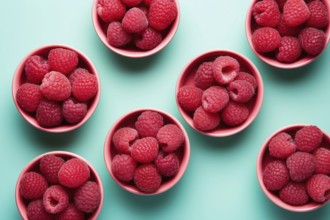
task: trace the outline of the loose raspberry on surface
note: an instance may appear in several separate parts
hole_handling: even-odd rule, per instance
[[[154,111],[144,111],[139,115],[135,124],[136,129],[141,137],[156,137],[157,134],[159,130],[163,125],[164,124],[162,115]]]
[[[36,119],[40,126],[45,127],[54,127],[62,124],[63,118],[61,107],[61,105],[59,102],[51,101],[44,99],[42,100],[41,100],[38,106],[36,113]]]
[[[36,112],[37,109],[39,104],[43,97],[39,86],[34,84],[28,83],[23,83],[18,89],[16,95],[17,102],[21,108],[22,107],[25,111],[30,112]]]
[[[62,186],[58,185],[51,185],[45,192],[43,198],[43,204],[47,212],[50,213],[54,214],[59,213],[63,211],[68,207],[69,203],[69,198],[68,194]]]
[[[72,85],[72,95],[79,101],[83,101],[81,102],[87,101],[93,98],[97,93],[99,88],[98,83],[98,81],[95,75],[91,74],[82,74],[84,75],[77,76]]]
[[[306,22],[307,26],[312,27],[318,28],[322,28],[327,26],[329,22],[329,18],[327,9],[323,2],[321,1],[311,1],[311,2],[307,4],[307,6],[311,14],[309,18]]]
[[[261,26],[268,27],[275,27],[279,24],[281,16],[281,14],[279,8],[277,4],[274,0],[263,0],[255,3],[252,10],[252,13],[257,24]]]
[[[279,160],[274,161],[267,164],[263,172],[263,182],[266,188],[269,190],[273,191],[282,189],[289,181],[289,173],[288,169],[283,161]]]
[[[79,61],[78,54],[74,51],[69,49],[59,48],[54,48],[56,49],[51,49],[48,55],[48,62],[51,70],[60,72],[61,73],[65,75],[67,75],[74,70],[77,66]]]
[[[305,126],[297,131],[294,138],[294,141],[298,149],[299,150],[305,152],[310,152],[317,148],[321,143],[323,139],[323,132],[316,126]]]
[[[43,204],[43,200],[41,199],[37,200],[30,201],[27,207],[27,215],[29,220],[53,220],[54,218],[54,216],[46,211]]]
[[[178,173],[180,164],[178,157],[173,153],[171,153],[165,156],[163,153],[160,153],[155,161],[155,164],[158,171],[162,176],[169,177],[174,176]]]
[[[138,5],[142,3],[144,1],[142,0],[122,0],[122,1],[125,5],[129,7],[133,7]]]
[[[159,130],[156,136],[156,137],[158,141],[159,145],[163,151],[168,153],[176,151],[184,142],[184,135],[182,131],[177,125],[171,124],[167,124],[162,127]]]
[[[149,25],[153,28],[157,30],[164,30],[172,24],[172,23],[176,18],[178,14],[178,10],[176,5],[174,1],[172,0],[153,0],[150,5],[149,12]]]
[[[43,197],[44,193],[48,187],[48,184],[46,180],[43,176],[36,172],[30,171],[32,172],[25,173],[22,177],[20,183],[20,195],[26,199],[31,199],[33,200],[38,199]]]
[[[123,18],[126,12],[126,8],[124,4],[123,4],[121,0],[98,0],[97,9],[97,13],[100,18],[105,22],[119,21],[120,20]]]
[[[48,182],[52,184],[58,184],[58,173],[60,169],[60,168],[64,163],[65,162],[64,159],[58,156],[52,155],[45,155],[47,156],[43,156],[40,160],[39,166],[41,174],[45,177]]]
[[[77,189],[74,195],[74,203],[77,209],[81,211],[86,213],[90,213],[97,209],[100,204],[101,200],[101,193],[99,185],[96,182],[92,181],[88,181],[85,183]]]
[[[214,76],[213,73],[213,62],[202,62],[204,63],[200,64],[196,72],[195,78],[194,80],[195,86],[204,90],[212,86],[215,82]]]
[[[228,104],[229,100],[229,95],[227,89],[221,86],[213,86],[211,87],[210,87],[203,92],[202,101],[202,105],[205,111],[206,110],[208,112],[215,113],[219,112]],[[251,87],[253,86],[251,85],[250,85]]]
[[[49,72],[50,70],[50,68],[47,60],[42,57],[38,55],[33,55],[28,58],[25,64],[25,74],[27,78],[27,82],[33,83],[36,84],[40,84],[45,74]]]
[[[117,47],[123,47],[127,45],[132,39],[133,38],[132,35],[124,31],[120,21],[113,21],[108,25],[107,32],[107,41],[108,41],[110,45]]]
[[[220,122],[220,118],[219,114],[215,113],[212,113],[205,111],[203,107],[201,106],[197,108],[193,115],[193,124],[198,130],[203,131],[207,131],[212,130],[219,126]]]
[[[128,182],[132,180],[133,180],[135,171],[137,167],[137,163],[136,162],[130,155],[126,154],[118,154],[114,156],[114,157],[111,164],[111,168],[112,172],[116,178],[117,178],[121,181]]]
[[[190,85],[188,85],[180,87],[178,92],[177,97],[178,102],[182,109],[191,112],[195,111],[198,107],[202,105],[202,100],[203,90],[194,86]]]
[[[313,155],[309,153],[303,152],[296,152],[287,158],[286,163],[289,170],[290,176],[291,179],[296,182],[301,182],[307,179],[313,175],[315,171],[315,164]]]
[[[84,213],[77,209],[74,204],[70,203],[66,209],[60,213],[57,214],[55,218],[57,220],[84,220],[85,218],[85,217]]]
[[[69,80],[71,85],[73,84],[73,80],[74,82],[75,80],[78,76],[86,74],[90,74],[88,70],[84,68],[76,68],[68,77]]]
[[[158,143],[156,138],[152,137],[145,137],[135,141],[132,146],[131,155],[134,160],[141,163],[148,163],[152,162],[157,158],[159,147]]]
[[[283,8],[283,17],[284,21],[287,25],[292,27],[301,25],[302,24],[309,18],[311,14],[304,0],[287,0]]]
[[[63,74],[59,72],[55,71],[51,71],[45,75],[40,86],[40,90],[44,97],[45,97],[50,100],[55,101],[63,101],[70,97],[71,93],[71,86],[70,82],[67,77]]]
[[[278,50],[276,53],[276,59],[282,62],[289,63],[291,63],[295,61],[299,58],[302,53],[302,49],[300,45],[299,41],[296,37],[284,36],[286,37],[282,37],[281,40]]]
[[[142,33],[138,34],[135,35],[135,40],[134,40],[136,47],[142,50],[150,50],[158,46],[161,42],[163,38],[162,39],[162,34],[158,31],[150,27],[147,27]]]
[[[83,161],[77,158],[74,158],[67,160],[61,167],[58,173],[58,179],[60,184],[66,187],[71,188],[76,188],[80,186],[86,182],[90,177],[90,170],[87,164]]]
[[[264,53],[271,52],[277,49],[280,45],[281,37],[279,33],[276,29],[268,27],[263,27],[254,31],[252,37],[252,43],[255,50],[260,53]]]
[[[293,140],[292,136],[285,132],[281,132],[277,134],[270,140],[268,147],[270,155],[276,158],[282,159],[286,159],[287,158],[294,153],[295,153],[297,148]]]
[[[63,102],[62,108],[62,112],[65,120],[70,124],[76,124],[81,121],[83,120],[87,113],[87,110],[88,108],[86,103],[79,102],[73,98],[70,98]]]
[[[309,200],[309,196],[307,193],[306,188],[304,183],[296,183],[292,181],[290,182],[280,190],[279,195],[280,199],[286,203],[291,205],[298,206],[306,204]]]
[[[241,124],[244,122],[245,122],[249,115],[249,110],[245,104],[230,101],[221,113],[221,118],[223,122],[230,126],[236,126]]]
[[[326,39],[325,34],[323,31],[315,28],[309,27],[305,28],[300,32],[300,33],[298,37],[300,43],[303,49],[306,53],[310,55],[315,56],[321,53],[325,46]]]
[[[306,185],[307,191],[310,197],[316,202],[322,203],[330,199],[330,177],[326,175],[322,174],[315,174],[308,180]]]
[[[123,19],[122,20],[122,29],[128,33],[138,33],[144,31],[148,26],[148,21],[146,16],[144,12],[140,9],[136,7],[133,7],[127,11]]]
[[[132,144],[136,141],[138,137],[138,133],[136,129],[128,127],[122,127],[115,132],[112,138],[112,140],[116,149],[120,152],[123,153],[130,154],[132,146]]]
[[[315,164],[316,166],[315,173],[320,174],[325,174],[329,175],[330,173],[330,149],[323,148],[320,148],[316,149],[314,153],[313,152]]]
[[[138,189],[145,193],[153,193],[157,191],[160,187],[162,181],[162,177],[161,176],[158,172],[154,164],[143,164],[137,168],[134,178],[134,182]]]
[[[231,100],[241,103],[245,103],[251,100],[252,98],[255,94],[255,90],[251,83],[248,82],[244,80],[235,80],[231,82],[227,87]]]
[[[239,71],[240,65],[238,61],[234,58],[230,56],[219,56],[214,60],[213,65],[212,67],[215,81],[220,84],[224,85],[229,83],[233,81],[237,75]]]
[[[257,89],[258,85],[256,78],[251,74],[250,74],[246,72],[238,72],[237,76],[236,76],[235,80],[244,80],[250,83],[251,83],[251,84],[255,90]]]

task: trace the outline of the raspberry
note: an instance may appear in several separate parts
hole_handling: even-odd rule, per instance
[[[57,102],[51,101],[49,101],[45,99],[44,99],[42,100],[41,100],[38,106],[36,113],[36,118],[40,126],[45,127],[54,127],[59,125],[62,123],[63,119],[61,108],[61,104]]]
[[[214,76],[216,82],[220,84],[227,84],[233,81],[235,77],[236,77],[239,70],[240,66],[239,62],[234,58],[229,56],[220,56],[215,59],[215,60],[212,67]]]
[[[241,103],[245,103],[249,101],[255,95],[255,91],[251,83],[248,82],[244,80],[234,80],[228,85],[227,90],[228,88],[230,98],[234,101]]]
[[[148,21],[144,12],[138,8],[136,7],[129,9],[122,20],[122,26],[123,30],[129,33],[137,33],[141,32],[147,28],[148,26]]]
[[[218,86],[213,86],[211,87],[210,87],[203,92],[202,101],[202,105],[205,110],[212,113],[215,113],[220,111],[228,104],[229,100],[229,96],[227,91],[224,87]]]
[[[96,77],[92,74],[82,74],[84,75],[77,76],[72,85],[72,93],[75,98],[79,101],[87,101],[94,97],[96,94],[98,90],[98,82]]]
[[[29,203],[27,207],[27,215],[29,220],[53,220],[53,215],[47,212],[46,211],[44,207],[42,199],[38,199],[40,200],[34,200],[30,202]]]
[[[138,133],[135,129],[128,127],[124,127],[119,129],[114,133],[112,140],[116,149],[120,152],[123,153],[130,154],[131,149],[132,145],[134,142],[138,137]]]
[[[69,188],[76,188],[80,186],[86,182],[90,177],[90,171],[88,165],[83,161],[77,158],[73,158],[68,160],[61,166],[61,167],[58,173],[58,179],[60,184]]]
[[[178,102],[182,109],[186,110],[187,111],[194,111],[202,104],[202,100],[203,90],[194,86],[187,85],[182,87],[180,87],[178,92],[177,97]]]
[[[77,189],[74,195],[74,203],[77,209],[81,211],[86,213],[90,213],[94,211],[100,204],[101,200],[101,193],[99,185],[96,182],[92,181],[88,181],[85,183]]]
[[[172,22],[176,19],[178,12],[178,10],[174,1],[172,0],[153,0],[150,5],[149,12],[149,23],[151,27],[157,30],[164,30],[168,27],[169,27]]]
[[[183,143],[184,141],[184,135],[182,131],[177,125],[171,124],[166,124],[168,125],[164,125],[158,132],[156,137],[160,146],[161,147],[163,151],[168,153],[176,151]]]
[[[62,186],[58,185],[52,185],[46,190],[44,195],[43,198],[43,204],[45,208],[45,210],[49,213],[55,214],[63,211],[68,207],[69,203],[69,198],[68,194]]]
[[[163,125],[163,117],[159,113],[152,111],[145,111],[139,115],[136,122],[135,121],[135,126],[138,132],[141,137],[156,137],[157,133],[159,130]]]
[[[214,129],[220,124],[220,118],[218,114],[216,113],[212,113],[205,111],[203,107],[201,106],[199,107],[198,107],[194,113],[193,118],[193,123],[196,128],[201,131],[213,130]]]
[[[295,153],[297,148],[294,142],[292,136],[285,132],[281,132],[277,134],[270,140],[268,147],[270,155],[276,158],[282,159],[286,159],[287,158],[294,153]]]
[[[150,50],[154,48],[160,44],[162,40],[162,34],[154,29],[150,27],[148,27],[141,33],[136,35],[135,38],[135,44],[137,48],[144,50]]]
[[[302,49],[298,40],[296,37],[285,36],[281,38],[281,40],[280,45],[277,52],[276,53],[276,59],[282,62],[289,63],[291,63],[297,60],[300,56],[302,52]]]
[[[139,5],[141,3],[142,3],[143,0],[122,0],[122,1],[126,6],[133,7]]]
[[[165,156],[163,154],[159,154],[156,160],[155,159],[155,164],[158,171],[162,176],[169,177],[176,175],[178,173],[180,164],[178,157],[173,153],[171,153]]]
[[[135,142],[132,146],[131,155],[134,160],[141,163],[147,163],[151,162],[155,160],[158,154],[159,146],[156,138],[152,137],[146,137],[135,141]]]
[[[264,28],[260,28],[254,31],[252,37],[252,43],[255,50],[260,53],[265,53],[270,52],[275,50],[279,47],[281,39],[279,32],[276,29],[268,27],[262,27]]]
[[[56,220],[84,220],[85,218],[85,217],[84,213],[79,210],[71,203],[70,203],[68,207],[63,211],[62,212],[57,214],[56,216]]]
[[[30,112],[35,112],[42,98],[42,95],[40,91],[40,87],[37,85],[29,83],[23,83],[18,89],[16,94],[16,98],[18,103],[25,111]]]
[[[63,102],[62,108],[62,112],[65,119],[69,124],[75,124],[79,122],[86,116],[87,112],[87,104],[85,103],[81,103],[77,101],[73,98],[70,98]]]
[[[71,96],[71,86],[70,82],[66,76],[59,72],[54,71],[50,71],[52,72],[47,73],[42,81],[42,83],[40,86],[40,90],[44,97],[45,97],[50,100],[55,101],[63,101]]]
[[[292,27],[297,26],[302,24],[309,18],[311,13],[310,12],[304,0],[287,0],[283,8],[283,17],[284,21],[288,26]]]
[[[328,12],[326,7],[323,3],[322,1],[313,1],[309,3],[308,2],[307,6],[311,14],[309,18],[306,22],[307,26],[312,27],[318,28],[322,28],[328,25],[329,21],[329,19]]]
[[[133,180],[135,171],[137,167],[137,163],[136,162],[130,155],[124,154],[118,154],[114,156],[114,157],[111,164],[111,168],[112,172],[116,178],[117,178],[121,181],[128,182],[132,180]]]
[[[84,68],[76,68],[69,76],[68,78],[70,82],[71,86],[72,85],[76,78],[81,75],[86,74],[90,74],[88,70]]]
[[[277,4],[274,0],[262,0],[254,4],[252,11],[252,13],[257,24],[261,26],[268,27],[275,27],[279,24],[281,15],[279,8]]]
[[[298,149],[301,151],[306,152],[310,152],[317,148],[321,143],[323,138],[323,132],[316,126],[306,126],[300,129],[296,132],[294,140]]]
[[[223,122],[230,126],[236,126],[241,124],[248,118],[249,114],[249,110],[245,104],[238,103],[231,101],[230,101],[226,107],[223,110],[221,114],[221,118]]]
[[[132,35],[124,31],[122,26],[120,22],[118,21],[113,21],[108,25],[107,34],[107,41],[108,41],[110,45],[117,47],[122,47],[128,44],[132,39]]]
[[[289,170],[290,176],[291,179],[296,182],[301,182],[307,179],[311,176],[312,176],[315,170],[315,164],[314,160],[313,155],[310,154],[305,152],[297,152],[288,157],[286,163]]]
[[[60,72],[65,75],[67,75],[74,70],[77,66],[79,61],[78,56],[78,55],[75,51],[68,49],[60,48],[51,49],[48,55],[48,62],[51,70]]]
[[[330,150],[325,148],[318,148],[314,153],[314,159],[316,167],[315,172],[315,173],[322,174],[330,174]]]
[[[45,177],[48,182],[52,184],[57,184],[58,182],[58,173],[60,169],[60,168],[64,163],[65,162],[63,158],[53,155],[45,155],[47,156],[43,156],[40,160],[40,164],[39,165],[41,174]]]
[[[204,90],[208,88],[214,84],[215,80],[213,74],[213,66],[212,68],[213,63],[211,62],[203,62],[198,68],[196,72],[195,79],[194,84],[195,82],[195,86]]]
[[[277,29],[280,35],[283,36],[292,36],[297,37],[299,33],[302,28],[302,25],[298,26],[291,27],[287,25],[284,21],[283,16],[282,15],[279,25],[278,24]]]
[[[279,160],[274,161],[267,164],[263,172],[263,182],[266,188],[269,190],[273,191],[282,189],[289,181],[289,172],[284,162]]]
[[[291,205],[298,206],[303,205],[307,203],[309,199],[309,197],[306,190],[305,184],[301,183],[289,182],[285,187],[280,190],[279,195],[280,199],[286,203]]]
[[[308,180],[306,185],[307,191],[310,197],[316,202],[324,202],[330,199],[330,177],[326,175],[322,174],[315,174]]]
[[[42,198],[44,193],[46,190],[48,186],[48,184],[46,180],[43,176],[38,173],[31,171],[32,172],[25,173],[22,177],[21,181],[20,182],[20,195],[26,199],[37,199]]]
[[[146,193],[151,193],[155,192],[159,189],[162,179],[156,168],[154,164],[144,164],[140,166],[139,166],[136,171],[134,177],[134,182],[138,189]]]
[[[253,87],[255,90],[258,86],[257,81],[255,77],[253,75],[246,72],[238,72],[237,77],[236,76],[235,80],[244,80],[250,83]]]
[[[50,70],[50,68],[48,62],[42,57],[38,55],[34,55],[27,58],[25,65],[25,72],[27,79],[28,82],[36,84],[40,84],[45,74],[49,72]]]
[[[98,0],[97,9],[97,13],[101,19],[105,22],[119,21],[120,20],[123,18],[126,12],[126,8],[124,4],[120,1],[122,0]]]
[[[309,27],[307,27],[301,31],[298,38],[301,45],[304,51],[310,55],[315,56],[321,53],[325,45],[326,38],[324,32],[315,28]]]

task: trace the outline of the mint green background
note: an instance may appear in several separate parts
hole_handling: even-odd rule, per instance
[[[205,0],[180,0],[181,16],[180,25],[175,37],[166,49],[151,57],[137,60],[121,57],[108,50],[97,37],[92,24],[91,13],[92,0],[59,0],[55,1],[33,0],[8,0],[2,1],[0,17],[0,65],[1,69],[0,92],[0,144],[1,148],[0,205],[0,219],[20,219],[15,203],[14,191],[17,178],[22,168],[32,159],[38,155],[48,151],[63,150],[74,152],[88,159],[101,175],[105,191],[105,199],[99,219],[139,219],[143,220],[152,219],[225,219],[268,220],[291,219],[302,220],[306,219],[325,220],[330,218],[330,204],[318,210],[307,213],[291,213],[276,206],[262,193],[256,178],[256,160],[260,147],[267,137],[277,129],[292,123],[301,123],[314,124],[330,134],[329,112],[330,108],[330,68],[329,64],[330,54],[329,48],[313,63],[305,67],[294,70],[280,70],[263,63],[252,53],[245,36],[245,16],[251,1]],[[36,48],[48,44],[67,44],[85,53],[94,63],[99,73],[101,81],[101,97],[98,108],[92,118],[83,126],[75,131],[63,134],[48,134],[34,128],[23,119],[15,108],[11,94],[12,78],[16,67],[25,55]],[[201,135],[187,125],[176,108],[174,91],[177,77],[187,62],[199,54],[214,49],[229,49],[242,53],[253,61],[263,77],[265,89],[264,103],[259,115],[252,125],[242,132],[228,138],[214,138]],[[179,183],[172,189],[160,195],[147,197],[138,196],[125,191],[115,183],[107,172],[103,158],[103,146],[106,135],[113,123],[121,116],[131,110],[144,107],[158,108],[170,113],[181,121],[189,135],[191,144],[191,158],[187,171]]]

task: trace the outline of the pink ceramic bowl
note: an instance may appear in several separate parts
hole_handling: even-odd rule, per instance
[[[153,49],[144,51],[140,50],[133,46],[120,48],[121,47],[115,47],[109,44],[107,40],[107,33],[108,23],[105,22],[98,16],[97,11],[98,0],[94,0],[92,8],[92,19],[95,31],[100,39],[106,47],[115,53],[125,57],[134,58],[141,58],[150,56],[157,53],[166,47],[171,41],[175,35],[177,31],[179,25],[180,15],[179,0],[174,0],[178,9],[178,13],[176,18],[169,28],[162,32],[163,38],[161,43]]]
[[[254,120],[257,116],[261,108],[263,100],[264,92],[263,82],[260,74],[258,70],[254,64],[247,58],[241,54],[233,51],[227,50],[212,50],[199,55],[191,60],[183,69],[177,80],[176,89],[175,93],[177,106],[181,114],[184,119],[192,128],[201,133],[208,136],[219,137],[223,137],[232,135],[237,133],[241,131],[250,125]],[[247,119],[241,124],[237,126],[231,127],[223,124],[222,122],[216,129],[209,131],[201,131],[197,129],[194,125],[193,120],[193,113],[185,111],[180,105],[177,98],[178,92],[180,88],[186,85],[194,85],[195,74],[197,69],[199,65],[206,61],[212,61],[219,56],[230,56],[236,59],[240,64],[240,71],[244,71],[249,73],[253,75],[256,79],[258,87],[257,88],[256,93],[248,105],[250,113]]]
[[[69,46],[63,45],[46,45],[48,46],[43,46],[34,50],[28,54],[22,59],[17,68],[14,75],[12,83],[12,96],[15,104],[18,111],[24,119],[34,127],[46,132],[55,133],[62,133],[74,130],[78,128],[84,124],[93,114],[97,107],[100,97],[100,82],[97,70],[96,69],[93,64],[86,55],[76,49]],[[55,48],[60,48],[69,49],[74,51],[78,54],[79,62],[78,67],[86,68],[90,73],[95,75],[98,83],[98,91],[94,97],[88,103],[88,110],[86,115],[81,121],[76,124],[63,124],[59,126],[53,127],[48,128],[40,126],[33,114],[28,113],[23,109],[21,107],[18,103],[16,98],[16,94],[18,89],[20,85],[26,82],[25,69],[25,64],[28,58],[33,55],[40,55],[46,58],[50,50]]]
[[[106,138],[104,148],[104,157],[107,169],[110,174],[116,183],[124,189],[130,192],[135,194],[148,196],[163,193],[171,188],[181,179],[185,172],[189,162],[190,156],[190,145],[189,138],[184,128],[179,121],[172,116],[167,113],[157,109],[146,108],[144,109],[138,109],[130,112],[124,115],[115,122],[109,131]],[[177,154],[180,162],[179,170],[177,174],[169,179],[163,180],[160,187],[156,192],[152,193],[146,193],[142,192],[133,184],[131,182],[127,183],[121,181],[116,178],[112,171],[111,164],[114,157],[118,152],[115,148],[112,139],[114,134],[119,128],[128,126],[129,127],[134,127],[134,124],[140,114],[145,111],[153,111],[158,113],[163,116],[164,120],[164,125],[169,123],[177,125],[182,131],[184,135],[184,141],[183,145]]]
[[[100,203],[97,209],[90,213],[86,219],[91,220],[96,220],[101,211],[104,197],[104,194],[102,182],[100,177],[96,169],[85,159],[80,156],[70,152],[64,151],[52,151],[40,155],[35,158],[27,164],[21,172],[18,178],[15,191],[16,205],[21,216],[23,220],[28,220],[27,211],[28,201],[21,196],[20,191],[20,182],[24,174],[28,172],[33,171],[38,172],[40,159],[44,156],[49,155],[53,155],[61,157],[65,160],[71,159],[73,158],[77,158],[85,162],[88,166],[90,170],[91,175],[90,180],[94,181],[98,184],[100,188],[101,198]]]
[[[322,54],[322,53],[316,56],[305,55],[301,57],[297,60],[291,63],[284,63],[277,60],[274,55],[270,56],[271,55],[266,55],[258,52],[254,49],[252,41],[252,36],[253,32],[257,29],[258,26],[254,20],[252,13],[252,11],[254,4],[261,0],[253,0],[247,12],[245,26],[246,36],[250,46],[253,51],[257,56],[259,58],[266,63],[270,65],[278,68],[287,69],[292,69],[304,66],[312,62]],[[330,22],[324,30],[326,36],[326,40],[325,45],[323,51],[325,50],[330,40]],[[329,1],[321,1],[324,3],[328,10],[329,19],[330,21],[330,5]]]
[[[310,200],[307,204],[300,206],[294,206],[286,203],[281,200],[277,194],[267,189],[266,188],[263,182],[263,171],[268,163],[274,160],[269,153],[268,146],[271,139],[276,135],[281,132],[286,132],[290,134],[290,135],[294,137],[294,134],[300,129],[309,125],[303,124],[295,124],[293,125],[289,125],[282,128],[276,131],[268,137],[266,141],[262,145],[257,158],[257,169],[256,167],[258,181],[262,190],[269,199],[275,204],[280,207],[289,211],[296,212],[306,212],[314,210],[319,208],[325,205],[327,203],[317,203]],[[323,131],[323,141],[320,146],[330,146],[330,136]]]

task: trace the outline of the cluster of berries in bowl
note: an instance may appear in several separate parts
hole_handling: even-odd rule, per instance
[[[177,0],[94,0],[93,9],[93,22],[95,30],[102,41],[109,49],[123,56],[136,58],[149,56],[161,50],[171,41],[175,34],[179,23],[179,6]]]
[[[263,191],[274,203],[283,208],[292,211],[301,212],[310,211],[318,208],[325,204],[330,198],[330,137],[316,126],[312,125],[294,125],[283,128],[271,135],[262,147],[258,157],[257,166],[257,174],[260,185]]]
[[[316,0],[254,0],[251,5],[247,15],[246,24],[246,32],[250,46],[260,59],[271,65],[281,68],[296,68],[308,64],[321,54],[328,44],[330,37],[329,11],[330,5],[328,1]]]
[[[191,61],[184,69],[178,79],[176,90],[176,97],[177,105],[182,115],[189,125],[201,133],[212,136],[226,136],[234,134],[246,128],[255,118],[260,110],[263,98],[263,85],[261,77],[256,67],[244,56],[235,52],[224,50],[217,50],[204,53]]]
[[[25,119],[35,127],[48,132],[66,132],[77,128],[87,121],[96,109],[100,95],[99,90],[99,79],[96,70],[89,59],[80,52],[70,47],[62,45],[51,45],[42,47],[28,54],[21,62],[16,70],[13,80],[13,98],[18,110]]]
[[[40,155],[31,161],[22,171],[18,179],[16,187],[16,203],[19,211],[23,219],[36,220],[42,219],[47,220],[56,219],[60,220],[69,219],[77,219],[81,220],[86,219],[96,219],[100,212],[103,200],[103,187],[99,176],[94,168],[83,158],[73,153],[62,151],[55,151]]]
[[[121,187],[130,192],[141,195],[149,195],[158,194],[166,191],[175,185],[183,175],[188,165],[190,154],[190,147],[188,137],[182,125],[173,117],[166,113],[156,109],[139,109],[126,114],[115,123],[108,133],[105,143],[104,155],[107,168],[111,176]]]

